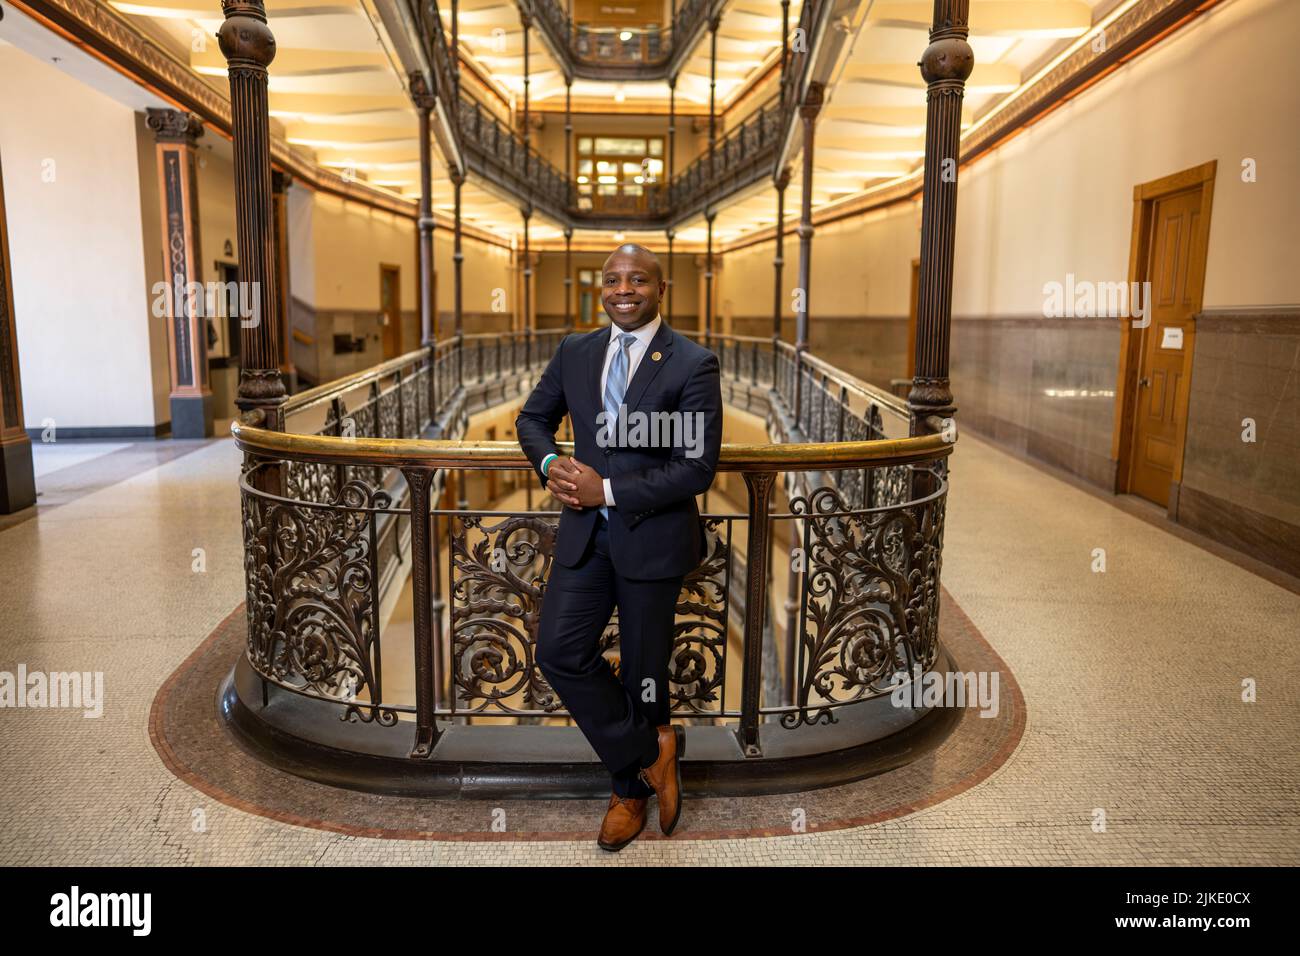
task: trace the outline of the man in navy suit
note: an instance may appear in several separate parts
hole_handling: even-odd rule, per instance
[[[695,501],[713,482],[721,445],[722,410],[718,356],[669,328],[658,313],[666,285],[658,259],[645,247],[625,243],[611,254],[602,268],[602,304],[613,325],[590,333],[566,335],[515,422],[518,439],[545,487],[564,506],[540,615],[536,663],[611,774],[613,790],[597,843],[614,852],[633,840],[645,826],[647,797],[657,795],[661,830],[670,835],[682,810],[679,757],[684,753],[684,730],[670,725],[669,662],[673,643],[675,606],[684,578],[704,558],[705,533]],[[616,605],[619,613],[620,673],[616,678],[597,645]],[[554,436],[566,412],[571,420],[575,449],[572,457],[558,455]]]

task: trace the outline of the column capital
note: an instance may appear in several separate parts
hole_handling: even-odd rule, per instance
[[[432,111],[436,105],[436,98],[431,85],[421,71],[412,71],[408,78],[408,86],[409,94],[414,105],[420,110]]]
[[[148,107],[146,111],[146,124],[154,133],[156,143],[171,143],[193,147],[198,139],[202,137],[205,129],[201,119],[197,115],[176,109]]]
[[[267,22],[265,6],[262,0],[222,0],[222,8],[225,20],[216,35],[221,52],[232,68],[247,67],[267,69],[276,56],[276,43]]]
[[[800,105],[799,109],[801,117],[807,122],[815,119],[823,106],[825,89],[823,84],[815,81],[809,83],[804,95],[803,101]]]

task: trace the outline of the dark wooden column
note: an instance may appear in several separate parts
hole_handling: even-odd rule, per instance
[[[523,327],[531,334],[534,327],[534,319],[532,313],[532,295],[531,282],[533,273],[530,249],[530,234],[529,223],[533,210],[531,205],[526,205],[521,210],[523,225],[523,266],[521,273],[523,284]]]
[[[451,309],[452,331],[458,339],[464,334],[464,319],[460,304],[464,302],[460,281],[466,256],[460,247],[460,187],[465,185],[465,174],[460,170],[460,166],[452,166],[446,170],[451,175],[451,186],[455,196],[451,238],[451,263],[454,268],[454,279],[452,283],[455,293],[452,297]]]
[[[288,214],[288,190],[292,183],[292,176],[282,171],[272,169],[272,210],[276,288],[278,296],[278,327],[280,331],[280,370],[288,392],[292,393],[297,390],[296,368],[292,359],[292,316]]]
[[[671,227],[666,230],[667,246],[667,302],[665,319],[671,326],[672,316],[674,275],[674,262],[673,245],[675,237],[675,230]]]
[[[565,142],[565,179],[571,190],[573,185],[572,164],[572,152],[571,143],[573,130],[571,108],[571,97],[572,77],[566,75],[565,82],[566,87],[565,98],[565,120],[564,124]]]
[[[787,73],[789,60],[789,14],[790,0],[781,0],[782,15],[781,19],[782,25],[780,72],[780,99],[781,115],[784,115]]]
[[[803,127],[801,202],[801,216],[798,232],[800,242],[799,283],[801,307],[796,313],[796,348],[801,351],[809,348],[809,331],[810,271],[811,244],[814,232],[812,217],[812,193],[814,173],[814,136],[816,119],[823,102],[824,87],[820,83],[812,82],[808,85],[800,111]]]
[[[667,131],[668,135],[666,175],[664,187],[665,191],[670,188],[674,173],[674,163],[676,126],[675,97],[676,76],[671,76],[668,80],[670,91],[670,108]]]
[[[452,166],[449,170],[454,189],[453,262],[453,282],[454,286],[453,305],[453,329],[457,342],[457,361],[456,382],[463,384],[463,290],[462,209],[462,189],[465,177],[460,167]]]
[[[434,226],[432,197],[431,114],[436,105],[436,100],[422,72],[412,72],[409,79],[410,96],[417,109],[419,132],[420,192],[418,221],[419,243],[419,274],[421,342],[426,347],[436,341],[437,335],[433,280],[434,262],[433,238]]]
[[[711,160],[711,166],[716,140],[716,112],[715,107],[716,75],[717,33],[720,23],[720,17],[715,17],[709,22],[710,40],[709,108],[709,149]]]
[[[455,101],[459,104],[460,84],[459,28],[458,7],[458,0],[451,0],[450,14],[451,18],[451,55],[453,70]]]
[[[791,178],[791,168],[787,166],[780,171],[775,180],[777,195],[777,203],[775,245],[773,264],[774,274],[774,291],[773,340],[774,344],[781,339],[783,302],[784,230],[785,193]],[[788,10],[788,0],[786,4]]]
[[[10,514],[34,505],[36,498],[31,442],[25,430],[13,294],[12,274],[2,174],[0,174],[0,513]]]
[[[574,327],[572,308],[572,294],[573,276],[571,260],[571,243],[574,227],[566,225],[563,231],[565,242],[564,262],[565,314],[565,331],[572,331]]]
[[[716,216],[716,209],[710,209],[705,212],[707,232],[705,272],[705,342],[707,347],[711,347],[713,311],[713,292],[714,270],[713,243],[713,223]]]
[[[530,51],[529,38],[531,23],[531,16],[520,10],[520,20],[523,30],[523,100],[522,127],[523,141],[525,148],[524,160],[525,164],[525,178],[529,176],[530,172],[531,156],[528,148],[531,139],[529,123],[530,119],[530,94],[529,55]]]
[[[261,0],[222,0],[225,20],[217,33],[220,48],[228,63],[233,134],[235,200],[240,279],[243,291],[241,305],[253,314],[241,323],[241,373],[236,403],[243,412],[264,411],[264,427],[283,431],[282,408],[286,394],[279,368],[279,341],[276,288],[272,240],[268,97],[268,67],[275,55],[275,45]]]
[[[927,110],[921,243],[914,378],[908,401],[914,413],[913,430],[926,432],[925,419],[930,416],[949,417],[955,410],[949,377],[949,347],[957,193],[957,170],[960,159],[960,124],[965,82],[973,68],[973,53],[968,43],[969,0],[935,0],[930,42],[919,64],[927,86]]]
[[[206,309],[201,287],[202,280],[199,217],[196,143],[205,130],[199,117],[179,110],[148,108],[146,122],[155,135],[161,214],[161,240],[166,288],[165,302],[171,389],[169,395],[172,437],[184,439],[213,436],[213,404],[208,374]]]

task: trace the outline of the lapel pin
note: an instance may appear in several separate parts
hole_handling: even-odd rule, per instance
[[[656,361],[656,362],[660,360],[662,356],[661,352],[655,351],[651,356],[652,361]]]

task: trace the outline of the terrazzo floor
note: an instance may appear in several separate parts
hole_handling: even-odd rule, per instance
[[[639,840],[618,854],[603,853],[590,838],[511,841],[377,839],[286,823],[224,805],[172,775],[149,739],[149,709],[162,684],[240,603],[243,589],[236,450],[229,439],[193,446],[177,457],[137,455],[137,472],[66,485],[57,503],[0,530],[0,671],[103,671],[103,716],[87,718],[80,709],[0,709],[0,863],[7,864],[676,864],[1300,864],[1300,596],[966,435],[953,461],[942,579],[947,590],[1016,677],[1028,717],[1018,746],[1000,768],[976,785],[927,808],[880,822],[822,832],[727,839]],[[131,449],[115,449],[58,470],[43,469],[45,478],[122,459]],[[1243,682],[1254,683],[1255,700],[1243,701]]]

